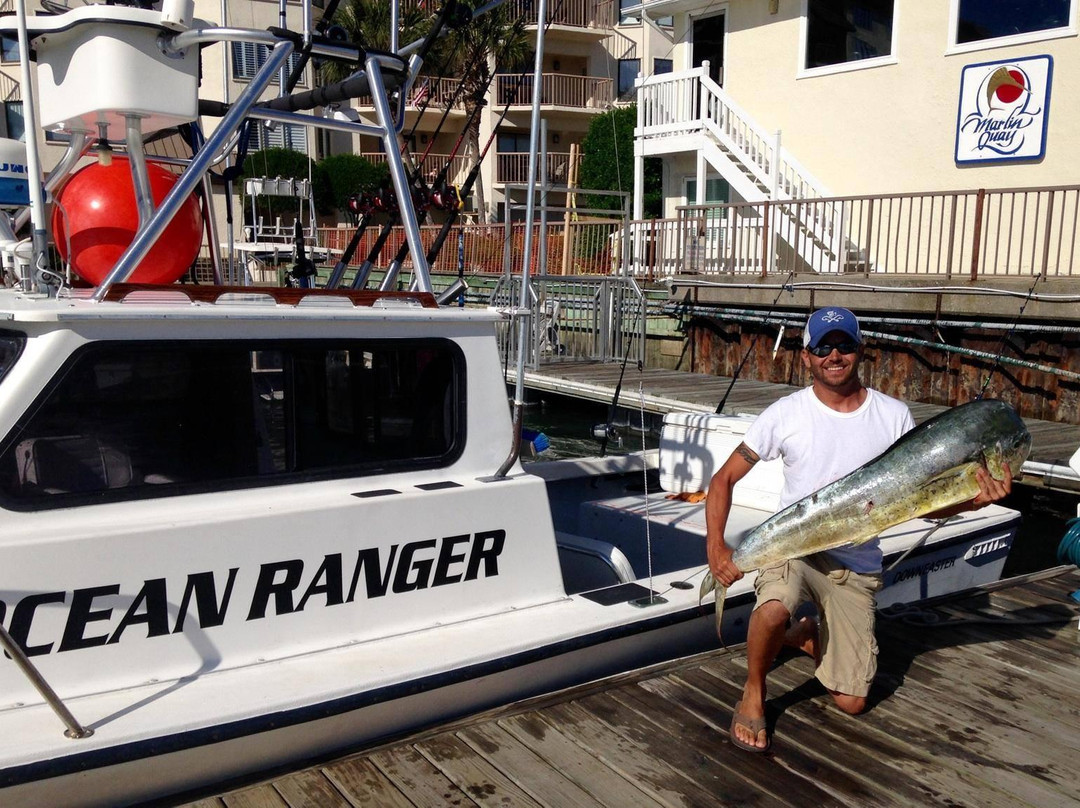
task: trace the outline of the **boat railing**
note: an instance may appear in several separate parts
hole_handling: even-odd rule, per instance
[[[626,356],[635,361],[644,361],[647,307],[645,295],[634,278],[615,276],[561,276],[540,273],[530,279],[530,326],[525,349],[527,368],[536,369],[542,363],[579,360],[620,361]],[[500,308],[511,308],[520,297],[520,278],[503,276],[492,292],[490,305]],[[517,356],[516,332],[506,324],[500,333],[500,350],[512,360]]]

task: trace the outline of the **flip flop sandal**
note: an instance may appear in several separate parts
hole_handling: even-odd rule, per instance
[[[732,744],[739,748],[752,753],[765,753],[771,748],[771,737],[767,735],[766,746],[760,747],[743,742],[737,737],[735,729],[737,724],[747,727],[755,736],[761,731],[766,729],[766,717],[750,718],[741,713],[741,700],[735,706],[729,731],[729,738]]]

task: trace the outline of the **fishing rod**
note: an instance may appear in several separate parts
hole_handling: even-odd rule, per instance
[[[421,193],[426,212],[427,206],[432,204],[438,209],[447,211],[449,226],[445,222],[435,241],[436,246],[427,253],[437,256],[450,231],[464,200],[479,174],[479,168],[495,136],[496,131],[509,110],[510,100],[493,128],[492,135],[465,182],[458,188],[446,185],[446,178],[453,160],[476,119],[485,105],[483,100],[497,74],[493,70],[477,92],[475,105],[444,165],[429,187],[422,176],[416,176],[418,189]],[[393,216],[386,224],[354,278],[352,289],[362,288],[366,283],[374,264],[389,238],[396,220]],[[384,291],[393,285],[408,254],[408,246],[406,242],[399,249],[390,263],[380,285],[380,290]],[[517,18],[511,31],[504,39],[504,45],[496,59],[497,65],[501,55],[519,33],[525,22],[524,10]],[[527,71],[522,71],[509,99],[514,99]],[[451,99],[451,106],[465,86],[466,73]],[[425,159],[434,143],[433,137],[420,163]],[[482,43],[477,43],[477,55],[483,48]],[[480,58],[472,61],[480,68]],[[444,119],[451,108],[448,104]]]
[[[526,71],[519,75],[518,80],[511,92],[500,116],[492,128],[492,132],[480,153],[475,164],[460,186],[451,189],[453,197],[448,193],[443,198],[443,208],[448,214],[427,253],[429,265],[436,259],[452,229],[468,195],[479,177],[484,159],[495,139],[499,126],[505,118],[527,73]],[[388,268],[379,290],[387,292],[393,283],[408,252],[407,242],[401,246]],[[476,111],[483,106],[478,105]]]
[[[715,410],[715,414],[722,414],[723,408],[742,370],[749,358],[761,333],[755,335],[733,375],[729,384]],[[791,291],[790,283],[795,274],[793,270],[788,275],[770,306],[762,323],[762,328],[766,325],[784,291]],[[784,330],[782,326],[777,341],[778,346]]]
[[[621,390],[631,348],[633,341],[632,337],[627,337],[627,345],[618,380],[612,400],[609,409],[608,419],[604,427],[603,433],[600,439],[600,457],[605,457],[609,438],[613,433],[613,424],[619,399],[621,394]],[[643,369],[640,359],[637,363],[639,372]]]
[[[374,220],[374,216],[378,211],[376,201],[369,198],[358,204],[366,210],[340,259],[335,264],[327,283],[327,288],[338,288],[365,232]],[[388,208],[390,216],[354,278],[352,288],[357,290],[365,285],[375,262],[392,233],[392,228],[400,220],[397,211]],[[435,129],[428,147],[420,161],[422,165],[455,104],[465,83],[463,77],[447,105],[440,120]],[[410,176],[410,187],[428,195],[420,168],[410,161],[408,168]],[[406,143],[416,130],[433,94],[429,93],[424,104],[406,139]],[[474,54],[475,58],[470,61],[470,70],[479,69],[482,44],[478,44]],[[456,155],[460,137],[439,176],[444,178],[446,171]],[[444,68],[448,66],[452,53],[444,64]],[[471,116],[466,125],[471,125],[473,119]]]
[[[975,400],[981,400],[995,372],[1002,365],[1002,358],[1009,338],[1017,328],[1027,305],[1030,301],[1037,285],[1042,278],[1041,272],[1036,277],[1022,303],[1012,325],[1002,336],[999,348],[993,364],[984,381]]]
[[[429,254],[437,255],[449,234],[466,197],[479,175],[479,168],[495,137],[494,129],[474,168],[460,188],[446,185],[446,177],[464,139],[484,105],[483,99],[497,74],[493,70],[477,93],[477,101],[446,162],[429,187],[418,169],[413,171],[412,184],[418,193],[414,195],[414,204],[417,200],[425,213],[429,204],[449,212],[447,219],[449,226],[444,223]],[[396,215],[391,215],[354,277],[351,289],[363,288],[397,221]],[[380,285],[382,291],[392,286],[408,253],[408,243],[402,245],[389,265]],[[503,47],[496,59],[496,64],[524,25],[526,19],[524,10],[517,18],[511,31],[505,38]],[[496,129],[506,117],[510,105],[527,74],[527,70],[521,73],[500,118],[495,125]],[[439,130],[464,88],[468,71],[455,91],[440,121]],[[478,57],[484,45],[477,42],[477,57],[470,61],[479,69],[482,62]],[[433,146],[435,140],[433,137],[421,160],[421,165]],[[499,4],[492,3],[482,9],[486,12]],[[332,277],[345,273],[343,268]]]

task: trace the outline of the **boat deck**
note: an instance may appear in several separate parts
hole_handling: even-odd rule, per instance
[[[813,677],[809,657],[782,655],[770,676],[769,714],[775,740],[767,756],[738,751],[728,740],[728,723],[745,674],[745,648],[739,646],[645,669],[496,710],[372,749],[190,804],[202,808],[397,806],[711,806],[731,804],[773,806],[897,806],[943,804],[977,808],[1080,805],[1075,763],[1080,757],[1080,632],[1077,603],[1068,595],[1080,586],[1080,569],[1065,567],[994,584],[966,596],[952,596],[879,623],[880,666],[869,712],[855,719],[838,711]]]
[[[663,413],[673,410],[713,412],[730,385],[730,377],[655,368],[638,369],[629,365],[624,376],[620,397],[621,406],[637,411],[642,405],[643,396],[646,412]],[[1033,444],[1023,481],[1071,491],[1080,490],[1080,478],[1068,465],[1068,460],[1080,445],[1080,426],[1032,419],[1024,419],[1033,439]],[[577,361],[545,363],[538,370],[525,373],[525,386],[530,389],[555,393],[610,404],[619,380],[621,364]],[[790,385],[741,379],[733,388],[724,407],[726,414],[746,413],[757,414],[778,399],[799,389]],[[943,406],[907,401],[917,424],[947,409]],[[517,371],[510,367],[508,377],[512,382]]]

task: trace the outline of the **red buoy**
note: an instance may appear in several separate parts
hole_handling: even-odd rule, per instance
[[[138,226],[138,216],[133,183],[128,160],[117,157],[109,165],[91,164],[77,171],[60,191],[52,215],[52,226],[57,248],[65,262],[70,254],[71,267],[84,280],[99,286],[134,239]],[[126,281],[132,283],[169,284],[179,279],[195,260],[201,243],[202,232],[199,205],[193,194],[186,200],[150,251]],[[177,182],[177,176],[158,165],[149,162],[147,166],[152,197],[157,206]]]

